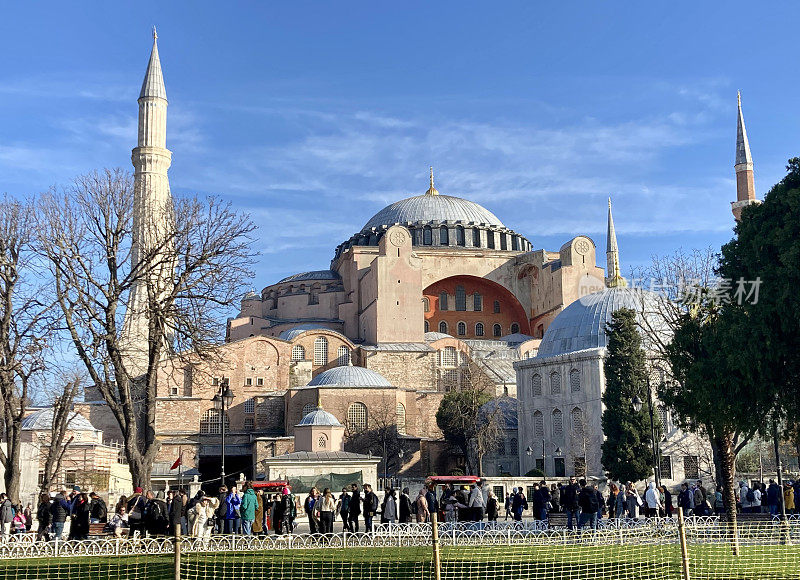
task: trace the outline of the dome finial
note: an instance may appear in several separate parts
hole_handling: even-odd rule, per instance
[[[158,38],[157,29],[156,31],[156,27],[154,24],[152,31],[152,35],[154,40],[157,40]]]
[[[439,195],[439,193],[434,186],[434,180],[433,169],[431,165],[430,170],[430,186],[426,193],[426,195]]]

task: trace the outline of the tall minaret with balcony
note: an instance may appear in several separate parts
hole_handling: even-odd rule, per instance
[[[138,100],[138,146],[132,150],[132,162],[134,169],[133,228],[132,232],[131,265],[133,270],[146,270],[147,274],[136,279],[130,293],[125,318],[122,338],[123,354],[127,358],[129,374],[137,376],[147,371],[149,335],[149,322],[153,308],[165,291],[165,285],[171,279],[172,271],[170,234],[173,217],[172,202],[167,172],[171,163],[171,153],[166,147],[166,121],[168,104],[157,44],[157,34],[154,27],[152,51]]]
[[[741,95],[739,92],[737,96],[738,104],[738,114],[735,168],[737,187],[737,201],[732,202],[732,211],[736,220],[740,221],[742,208],[750,204],[759,203],[755,196],[753,163],[743,116],[741,102]]]

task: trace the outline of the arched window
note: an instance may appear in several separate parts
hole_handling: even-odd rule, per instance
[[[447,227],[445,226],[441,226],[440,229],[440,245],[449,245],[449,232]]]
[[[215,408],[207,409],[202,416],[200,422],[200,434],[220,434],[220,427],[221,411]],[[227,433],[230,429],[230,421],[227,413],[225,416],[225,430]]]
[[[584,416],[583,412],[579,407],[575,407],[571,412],[572,424],[572,429],[574,436],[579,437],[584,436],[585,432],[585,427]]]
[[[563,436],[563,415],[562,411],[558,409],[554,409],[552,412],[552,421],[553,439],[561,439]]]
[[[429,332],[429,323],[426,319],[424,322],[424,332],[427,333]]]
[[[456,244],[459,246],[465,246],[465,232],[463,226],[457,226],[455,231],[456,233]]]
[[[466,324],[463,322],[458,322],[457,327],[457,332],[458,336],[465,336],[466,334]]]
[[[534,436],[538,438],[544,438],[544,428],[543,413],[537,409],[533,414],[533,420]]]
[[[337,353],[337,366],[349,366],[351,361],[350,356],[350,352],[347,346],[342,345],[338,348]]]
[[[537,373],[531,376],[531,392],[532,396],[542,396],[542,377]]]
[[[396,406],[396,420],[397,432],[400,434],[406,434],[406,409],[404,405],[399,401]]]
[[[362,432],[367,428],[367,409],[366,405],[360,402],[354,402],[347,408],[347,424],[351,431],[355,433]]]
[[[475,328],[475,335],[480,337],[484,336],[484,324],[479,322],[480,323],[476,323]]]
[[[301,418],[304,417],[318,408],[318,406],[312,403],[308,403],[303,406],[301,413]]]
[[[519,330],[520,328],[518,323],[512,323],[510,328],[511,334],[515,334],[519,333]]]
[[[495,248],[495,232],[487,230],[487,246],[490,250]]]
[[[324,434],[319,436],[318,441],[318,448],[323,449],[325,449],[327,445],[327,438]]]
[[[571,392],[576,393],[581,391],[581,375],[580,370],[576,369],[572,369],[569,376],[570,380],[570,388]]]
[[[500,233],[500,249],[503,250],[507,250],[507,234],[503,233]]]
[[[299,345],[295,345],[292,349],[291,354],[291,358],[292,362],[295,362],[305,360],[305,350],[303,346]]]
[[[494,324],[493,327],[493,336],[496,337],[501,337],[502,335],[502,328],[500,324]]]
[[[659,405],[657,409],[658,414],[661,425],[661,433],[668,433],[668,411],[665,406]]]
[[[473,228],[472,233],[473,231],[473,247],[481,247],[481,240],[480,229],[476,228]]]
[[[448,309],[448,295],[446,291],[441,291],[439,297],[439,309],[442,311],[447,311]]]
[[[511,239],[512,241],[512,250],[517,251],[519,248],[518,237],[512,235]]]
[[[480,293],[476,292],[473,295],[473,310],[477,312],[482,311],[482,296]]]
[[[519,454],[518,442],[518,438],[511,438],[509,444],[510,449],[509,450],[510,455],[514,455],[515,456]]]
[[[460,285],[457,285],[455,291],[455,307],[456,311],[466,311],[466,295],[464,286]]]
[[[496,314],[501,312],[500,302],[497,300],[495,300],[493,304],[494,312]]]
[[[439,351],[439,365],[442,367],[456,367],[458,364],[458,351],[453,347],[446,347]]]
[[[429,300],[427,297],[423,297],[422,299],[424,311],[426,313],[430,311],[430,305]]]
[[[423,245],[432,245],[432,230],[430,226],[425,226],[423,229]]]
[[[447,324],[444,320],[439,323],[439,332],[443,334],[447,334],[448,333],[448,329]]]
[[[319,366],[328,364],[328,342],[327,338],[323,337],[318,337],[314,342],[314,365]]]
[[[550,380],[551,394],[561,394],[561,380],[560,375],[557,371],[553,371],[550,376]]]

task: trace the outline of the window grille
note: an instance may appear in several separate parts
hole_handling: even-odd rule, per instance
[[[346,346],[339,346],[337,353],[337,362],[338,366],[349,366],[351,361],[349,348]]]
[[[496,337],[501,337],[502,335],[502,328],[500,324],[494,324],[493,327],[493,336]]]
[[[672,464],[670,456],[660,456],[660,475],[661,479],[673,479],[672,470]]]
[[[558,409],[554,409],[552,413],[552,423],[553,435],[554,439],[559,439],[563,438],[563,415],[562,411]]]
[[[440,367],[456,367],[458,364],[458,351],[453,347],[446,347],[439,351],[440,355]]]
[[[496,314],[501,312],[500,302],[496,300],[495,300],[493,305],[494,311]]]
[[[476,292],[473,295],[473,310],[477,312],[482,311],[482,296],[480,293]]]
[[[365,430],[367,426],[367,409],[366,405],[360,402],[355,402],[348,407],[347,414],[347,422],[352,432],[361,432]]]
[[[323,337],[318,337],[314,342],[314,365],[319,366],[328,364],[328,342],[327,338]]]
[[[699,478],[699,461],[698,456],[684,456],[684,479],[695,479]]]
[[[439,332],[443,334],[447,334],[448,332],[447,322],[443,321],[439,323]]]
[[[245,417],[244,420],[243,426],[245,431],[250,431],[254,430],[254,418],[252,417]]]
[[[534,436],[538,438],[544,438],[544,426],[543,415],[541,411],[537,410],[533,413]]]
[[[542,396],[542,377],[538,373],[531,376],[531,386],[532,396]]]
[[[571,414],[572,418],[572,426],[573,434],[577,437],[583,437],[585,434],[584,416],[583,411],[577,407],[572,410]]]
[[[483,323],[476,323],[475,330],[475,334],[480,337],[484,336],[484,332],[485,332]]]
[[[303,406],[301,413],[302,413],[301,418],[306,416],[307,415],[317,409],[317,405],[310,403],[308,403]]]
[[[448,228],[445,226],[441,226],[440,229],[440,245],[449,245],[449,235]]]
[[[519,451],[518,446],[518,440],[515,438],[511,438],[509,444],[510,449],[508,450],[510,455],[514,455],[514,456],[518,455]]]
[[[466,295],[465,290],[463,285],[457,285],[455,291],[455,307],[456,311],[466,311]]]
[[[559,372],[552,372],[550,378],[551,394],[561,394],[561,380]]]
[[[577,369],[572,369],[570,372],[570,388],[571,392],[576,393],[581,391],[581,380],[580,371]]]
[[[457,334],[460,336],[465,336],[466,334],[466,324],[463,322],[459,322],[457,325]]]
[[[292,349],[291,354],[291,361],[294,362],[305,360],[305,350],[303,346],[299,345],[295,345]]]
[[[432,245],[432,231],[431,227],[427,226],[423,228],[423,245]]]
[[[221,411],[214,408],[212,408],[205,411],[200,422],[200,434],[220,434],[220,421]],[[227,413],[225,416],[225,429],[228,433],[230,426],[230,422]]]
[[[447,311],[448,309],[448,296],[447,292],[442,292],[440,293],[439,300],[439,309],[442,311]]]
[[[318,438],[318,447],[325,450],[327,441],[326,442],[326,437],[323,435]]]

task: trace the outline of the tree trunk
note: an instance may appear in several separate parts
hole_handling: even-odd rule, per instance
[[[717,442],[713,437],[710,441],[715,474],[715,485],[724,485],[724,472],[723,463],[720,451],[720,448]],[[735,470],[735,464],[734,466],[734,472]]]
[[[21,440],[20,424],[13,424],[9,430],[10,431],[6,446],[6,455],[7,459],[5,467],[4,480],[6,492],[12,502],[17,506],[20,502],[19,494],[20,490],[20,462]]]
[[[723,487],[723,498],[728,524],[728,533],[732,549],[734,555],[739,556],[739,551],[735,489],[735,463],[736,455],[733,448],[733,437],[731,433],[724,433],[714,438],[712,445],[718,448],[720,457],[722,470],[721,483]]]

